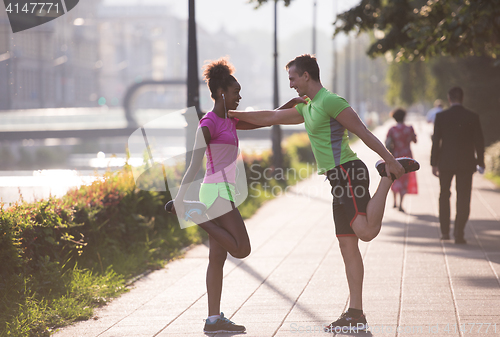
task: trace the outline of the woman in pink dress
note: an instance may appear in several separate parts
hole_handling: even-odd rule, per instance
[[[412,126],[405,125],[404,121],[406,116],[406,110],[399,108],[392,112],[392,116],[398,124],[390,128],[387,135],[386,143],[391,147],[390,150],[394,157],[408,157],[413,158],[410,146],[411,142],[417,143],[417,138]],[[407,194],[418,194],[418,189],[415,172],[411,172],[402,176],[394,182],[391,188],[394,195],[394,208],[398,207],[397,204],[397,195],[400,195],[399,211],[404,212],[402,207],[403,197]]]

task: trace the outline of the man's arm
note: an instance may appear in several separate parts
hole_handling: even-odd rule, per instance
[[[484,139],[479,117],[480,116],[476,115],[476,120],[474,134],[474,139],[475,147],[477,158],[477,165],[478,165],[484,169],[485,168],[484,157],[485,147],[484,143]]]
[[[228,110],[228,116],[237,118],[241,121],[260,126],[269,126],[279,124],[299,124],[305,121],[295,108],[295,105],[307,102],[301,97],[297,97],[292,99],[277,109],[275,110],[247,111]]]
[[[441,116],[438,114],[435,119],[434,130],[432,138],[431,159],[431,163],[433,175],[439,178],[439,170],[438,166],[441,149],[440,150],[441,144],[442,133],[441,126]]]
[[[380,141],[380,140],[371,133],[360,119],[357,113],[350,107],[341,111],[336,118],[336,120],[352,133],[356,135],[371,149],[382,157],[386,164],[386,169],[388,176],[392,173],[398,178],[405,173],[404,169],[388,151],[384,145]]]
[[[429,110],[427,114],[426,115],[426,119],[427,123],[431,123],[432,121],[432,110]]]

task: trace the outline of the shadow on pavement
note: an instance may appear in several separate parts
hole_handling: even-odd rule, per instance
[[[439,219],[437,216],[428,214],[421,214],[415,215],[411,214],[414,218],[415,216],[418,221],[433,223],[439,223]]]
[[[485,288],[498,289],[499,285],[500,285],[498,280],[494,277],[465,277],[467,278],[462,278],[460,279],[469,285],[469,286]]]
[[[500,194],[500,190],[499,188],[493,189],[495,188],[487,188],[479,187],[474,189],[476,189],[476,190],[484,192],[488,192]]]
[[[229,256],[228,260],[236,264],[238,268],[243,270],[256,279],[261,282],[261,285],[265,286],[271,289],[275,293],[279,295],[284,299],[291,304],[293,308],[297,308],[314,320],[320,322],[323,320],[302,305],[294,298],[292,298],[284,293],[277,287],[272,283],[267,280],[267,278],[262,275],[243,261],[234,258]],[[327,254],[333,246],[333,244],[328,250]]]
[[[228,333],[230,332],[227,332],[223,333],[219,333],[215,334],[211,333],[205,333],[205,336],[209,336],[213,337],[217,336],[218,337],[227,336],[225,337],[234,336],[241,336],[246,335],[246,332],[238,333],[239,332]]]
[[[485,260],[484,253],[488,255],[489,260],[494,263],[500,263],[500,222],[493,220],[469,220],[465,229],[465,237],[468,244],[460,245],[454,244],[453,235],[453,220],[450,232],[451,240],[442,241],[447,248],[457,248],[452,250],[447,250],[446,255],[451,256],[460,257],[470,259]],[[424,222],[410,222],[408,230],[408,239],[406,242],[407,246],[434,247],[437,245],[441,245],[439,229],[439,224],[436,224],[437,217],[430,215],[419,215],[414,217]],[[393,232],[388,236],[393,238],[392,242],[404,245],[404,240],[406,228],[404,223],[396,221],[383,222],[383,227],[393,227]],[[412,240],[414,239],[429,239],[425,242]],[[442,251],[434,254],[442,255]],[[481,251],[484,254],[476,254]],[[476,240],[476,235],[480,243]]]

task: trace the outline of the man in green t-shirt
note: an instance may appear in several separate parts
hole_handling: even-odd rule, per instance
[[[367,330],[367,322],[362,310],[362,286],[364,271],[363,263],[357,240],[369,241],[377,236],[381,228],[387,195],[394,179],[398,178],[406,172],[417,170],[420,166],[413,160],[405,158],[396,160],[385,147],[364,125],[357,114],[342,97],[330,92],[321,85],[319,74],[319,68],[315,57],[307,54],[296,57],[287,64],[290,86],[298,92],[299,96],[291,100],[276,110],[243,112],[244,111],[229,111],[229,116],[257,125],[266,126],[278,124],[299,124],[304,122],[318,167],[318,173],[326,175],[332,187],[333,203],[333,211],[336,233],[345,265],[350,294],[350,305],[348,311],[342,314],[338,320],[325,327],[325,331],[332,332],[344,331],[346,327],[351,332]],[[349,147],[348,130],[356,135],[370,148],[384,159],[377,164],[377,169],[382,177],[375,193],[371,198],[368,190],[369,184],[369,176],[366,166]]]

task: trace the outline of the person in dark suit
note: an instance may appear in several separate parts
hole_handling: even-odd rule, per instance
[[[439,213],[440,227],[442,235],[441,240],[450,240],[449,232],[450,228],[450,189],[452,178],[456,176],[457,209],[454,227],[455,244],[465,244],[464,229],[469,217],[473,174],[478,166],[480,171],[484,171],[484,141],[479,116],[471,111],[463,107],[463,90],[459,87],[454,87],[447,92],[450,108],[438,113],[435,120],[431,159],[433,174],[439,178],[440,182]]]

